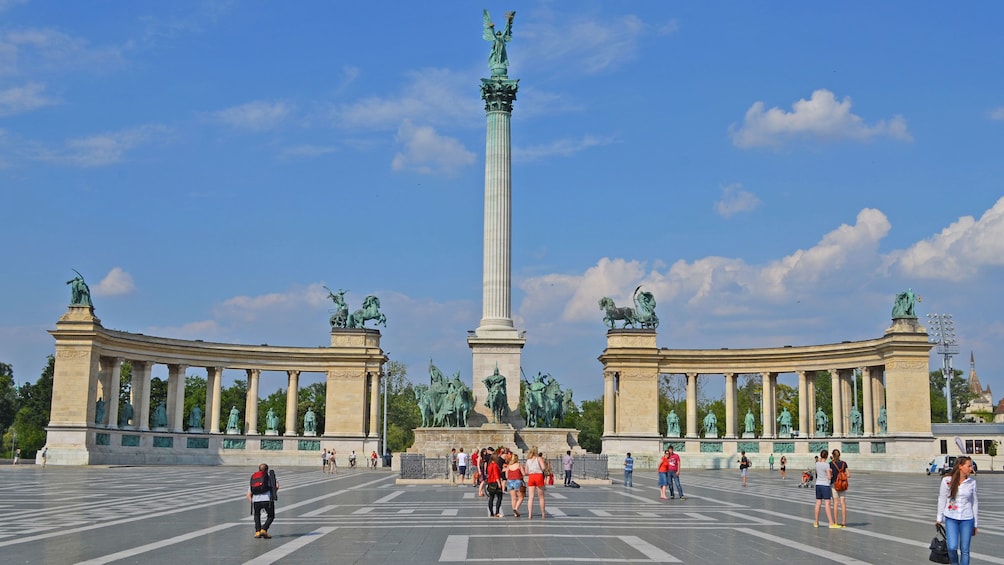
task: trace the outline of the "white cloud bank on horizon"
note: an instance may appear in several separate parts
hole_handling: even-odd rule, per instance
[[[796,139],[868,141],[878,137],[884,137],[904,141],[912,141],[905,118],[897,115],[888,120],[881,120],[870,126],[860,117],[851,112],[851,99],[848,95],[838,102],[833,92],[825,89],[819,89],[813,92],[809,100],[801,99],[792,104],[792,111],[788,112],[778,107],[765,110],[765,102],[757,101],[747,111],[742,124],[732,124],[729,128],[729,134],[735,146],[742,148],[777,146]]]

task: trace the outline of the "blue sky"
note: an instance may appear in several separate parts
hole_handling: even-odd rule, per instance
[[[515,9],[509,76],[521,80],[513,117],[513,316],[526,332],[525,373],[550,372],[584,399],[599,397],[605,331],[596,300],[606,294],[623,303],[640,283],[658,299],[659,346],[676,348],[763,347],[870,339],[883,335],[896,292],[911,288],[922,297],[917,312],[954,314],[964,371],[972,350],[982,382],[1004,393],[1004,306],[999,298],[1004,262],[1004,90],[1000,4],[846,3],[513,2],[485,4],[497,21]],[[104,326],[151,335],[254,344],[327,345],[329,304],[322,286],[347,289],[351,309],[368,294],[379,295],[388,318],[382,346],[423,382],[428,361],[471,380],[471,360],[465,337],[480,321],[485,119],[478,81],[489,73],[479,5],[466,2],[415,3],[45,2],[0,0],[0,360],[11,363],[20,382],[36,379],[54,345],[48,333],[67,306],[72,268],[86,275]],[[270,393],[285,379],[271,374],[261,389]]]

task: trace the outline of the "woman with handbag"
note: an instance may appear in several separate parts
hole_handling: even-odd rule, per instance
[[[970,539],[978,533],[978,502],[976,480],[972,476],[972,458],[960,455],[950,476],[942,479],[939,491],[936,525],[944,524],[949,557],[952,564],[968,565],[970,561]]]
[[[533,503],[535,496],[538,496],[541,516],[542,519],[546,518],[545,508],[544,485],[544,472],[546,467],[546,463],[540,455],[537,447],[533,446],[530,450],[526,464],[528,496],[528,520],[532,519]]]
[[[512,509],[515,518],[520,516],[519,509],[524,499],[524,484],[523,480],[524,474],[524,470],[516,453],[512,453],[509,457],[508,464],[505,469],[508,489],[510,496]]]
[[[848,489],[848,480],[850,476],[848,465],[846,462],[841,460],[841,453],[838,449],[834,449],[831,453],[832,460],[831,464],[831,471],[833,479],[832,487],[833,509],[834,518],[838,523],[841,528],[846,528],[846,500],[845,496]]]
[[[501,477],[498,454],[493,454],[486,470],[486,490],[488,494],[488,508],[490,517],[501,518],[500,507],[501,507],[503,486]]]

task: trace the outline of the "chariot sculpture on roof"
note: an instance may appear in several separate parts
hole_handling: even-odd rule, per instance
[[[653,293],[646,291],[642,291],[640,284],[633,293],[634,308],[626,307],[617,307],[612,298],[602,297],[599,301],[599,308],[605,312],[603,320],[610,329],[614,329],[617,321],[623,321],[622,328],[633,327],[639,327],[643,329],[656,329],[659,324],[659,319],[655,312],[656,302]]]

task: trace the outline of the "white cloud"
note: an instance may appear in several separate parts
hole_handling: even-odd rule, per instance
[[[1000,107],[997,107],[988,112],[988,117],[993,120],[997,120],[1004,121],[1004,106]]]
[[[613,69],[638,57],[640,39],[651,33],[663,35],[675,32],[677,28],[675,20],[658,26],[652,26],[636,15],[628,15],[600,20],[579,16],[564,18],[557,22],[539,19],[522,27],[517,19],[519,41],[525,41],[526,48],[515,45],[510,49],[525,49],[526,53],[519,59],[549,67],[558,67],[593,74]]]
[[[657,265],[650,269],[642,261],[604,258],[580,275],[551,274],[528,279],[520,284],[526,295],[520,312],[538,312],[545,308],[560,312],[562,319],[575,322],[597,319],[599,297],[610,296],[619,304],[630,305],[632,291],[639,284],[654,292],[661,302],[681,301],[689,307],[700,307],[716,315],[735,314],[748,311],[751,304],[775,303],[807,292],[820,293],[833,286],[840,286],[864,271],[877,272],[881,259],[878,254],[878,243],[889,233],[890,225],[885,215],[878,210],[864,209],[858,214],[855,226],[842,225],[824,236],[816,245],[762,265],[750,265],[741,259],[711,256],[689,262],[681,259],[662,272]]]
[[[472,79],[477,84],[473,76],[444,69],[424,69],[408,74],[408,82],[399,95],[383,97],[368,97],[353,103],[335,106],[331,111],[331,117],[337,125],[355,128],[366,128],[390,130],[399,127],[403,120],[434,120],[433,124],[470,124],[472,119],[481,113],[482,103],[470,95]],[[484,123],[479,120],[476,124]]]
[[[553,141],[547,144],[522,147],[514,147],[512,151],[512,157],[514,161],[530,162],[557,156],[565,157],[570,156],[593,147],[611,144],[615,142],[614,138],[586,135],[578,139],[566,138]]]
[[[714,203],[714,208],[717,213],[725,218],[729,218],[739,213],[752,211],[762,204],[761,200],[752,193],[744,190],[742,183],[735,183],[722,187],[722,198]]]
[[[1,13],[19,4],[27,3],[28,0],[0,0],[0,13]]]
[[[756,101],[747,112],[742,125],[733,124],[729,129],[734,145],[744,148],[766,146],[776,146],[795,139],[868,141],[877,137],[887,137],[899,140],[908,141],[912,139],[908,131],[905,119],[899,116],[877,122],[873,125],[867,125],[861,117],[852,113],[850,96],[838,101],[833,93],[824,89],[814,91],[809,100],[801,99],[792,104],[792,112],[787,112],[777,107],[766,110],[763,101]]]
[[[86,39],[74,37],[53,29],[37,29],[31,28],[0,32],[0,75],[15,74],[28,70],[35,72],[41,70],[65,70],[99,72],[105,72],[120,67],[124,62],[123,53],[129,47],[92,47]]]
[[[456,139],[439,135],[431,126],[416,126],[406,120],[400,127],[395,140],[404,147],[403,151],[396,154],[392,161],[392,169],[396,171],[410,170],[425,174],[441,174],[452,175],[475,162],[475,154],[469,151]]]
[[[283,149],[280,153],[280,158],[311,157],[317,157],[333,153],[339,150],[333,146],[320,146],[307,144]]]
[[[31,82],[22,86],[9,88],[5,90],[0,90],[0,117],[9,116],[28,112],[46,106],[56,104],[57,100],[44,96],[45,85],[39,83]]]
[[[253,101],[247,103],[222,110],[212,113],[213,118],[218,121],[234,128],[261,131],[273,129],[281,124],[290,114],[292,110],[292,106],[283,101],[272,102],[268,101]]]
[[[98,296],[116,296],[130,294],[136,289],[132,276],[119,267],[114,267],[95,288],[94,293]]]
[[[998,267],[1004,264],[1004,196],[977,220],[970,216],[962,217],[930,238],[919,242],[904,251],[892,254],[892,263],[908,276],[959,281],[973,277],[986,267]]]
[[[87,137],[71,139],[65,142],[64,148],[56,150],[35,144],[28,149],[27,156],[31,159],[85,167],[105,166],[117,163],[123,160],[126,153],[146,143],[165,138],[170,132],[169,128],[159,125],[146,125],[114,132],[108,132]]]

